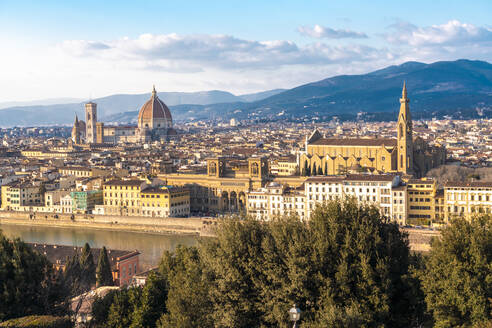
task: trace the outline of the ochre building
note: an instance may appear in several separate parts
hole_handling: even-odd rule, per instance
[[[164,181],[166,185],[183,186],[190,190],[191,211],[196,212],[206,213],[235,212],[245,210],[246,202],[246,195],[248,191],[260,188],[264,186],[268,178],[268,162],[266,158],[260,157],[254,157],[250,158],[246,161],[235,161],[229,158],[219,157],[207,159],[207,170],[206,174],[200,173],[187,174],[179,173],[159,174],[158,178]]]
[[[302,175],[332,175],[345,174],[350,171],[380,173],[397,172],[418,177],[424,176],[427,171],[445,163],[446,156],[445,149],[439,146],[431,146],[422,138],[413,136],[412,122],[407,91],[404,84],[400,104],[400,108],[397,125],[397,139],[371,138],[350,138],[344,139],[324,138],[317,129],[306,139],[305,150],[299,157],[299,163]]]

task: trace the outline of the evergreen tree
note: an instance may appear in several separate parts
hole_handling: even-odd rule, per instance
[[[96,271],[96,286],[112,286],[113,284],[113,280],[110,263],[109,260],[106,248],[105,249],[104,245],[100,252],[98,260],[98,263]]]
[[[317,168],[316,163],[313,163],[311,171],[311,174],[309,174],[313,176],[317,174]]]
[[[327,162],[325,162],[325,166],[324,173],[326,175],[328,175],[328,166]]]
[[[323,175],[323,173],[321,165],[318,167],[318,171],[317,174],[319,175]]]
[[[110,306],[106,323],[104,326],[110,328],[125,328],[129,327],[130,321],[130,315],[133,309],[133,304],[130,303],[129,296],[129,292],[126,290],[121,290],[114,294],[113,302]]]
[[[313,320],[309,322],[314,327],[324,326],[335,327],[356,326],[367,326],[408,327],[419,315],[413,305],[415,300],[413,281],[410,277],[409,247],[407,237],[401,233],[396,224],[386,223],[380,215],[378,208],[358,205],[354,200],[343,202],[330,202],[317,208],[311,217],[310,226],[314,268],[317,277],[315,290],[319,293]]]
[[[96,280],[96,267],[89,243],[85,243],[80,256],[80,263],[81,277],[80,275],[81,286],[83,290],[89,290],[95,284]]]
[[[208,294],[209,288],[209,279],[204,273],[200,255],[196,247],[185,247],[179,246],[173,254],[166,252],[163,257],[159,269],[162,275],[167,277],[169,284],[169,292],[166,304],[167,312],[160,319],[157,327],[173,327],[177,328],[198,327],[204,328],[209,327],[213,327],[211,320],[210,311],[212,304]]]
[[[302,172],[304,173],[301,175],[306,176],[310,175],[308,174],[309,170],[308,162],[309,161],[305,160]]]
[[[54,291],[54,273],[51,265],[45,256],[41,255],[19,239],[10,240],[5,237],[0,230],[0,321],[25,315],[38,314],[50,314],[59,310],[58,304],[64,295],[57,295]]]
[[[109,315],[111,306],[116,294],[120,291],[110,291],[103,297],[97,297],[93,302],[91,311],[92,315],[91,326],[94,327],[104,327],[108,320]],[[115,314],[113,311],[113,317]],[[115,311],[115,309],[112,310]]]
[[[480,216],[468,221],[462,218],[455,219],[450,225],[442,231],[441,238],[433,240],[431,251],[425,269],[422,274],[422,284],[428,309],[432,313],[436,327],[467,327],[483,325],[485,327],[492,315],[492,216]]]
[[[166,278],[159,274],[150,273],[141,295],[139,304],[135,307],[131,317],[131,323],[129,327],[134,328],[150,328],[155,327],[158,320],[166,310],[166,303],[168,291]]]
[[[81,268],[78,254],[76,254],[72,257],[67,257],[66,260],[65,270],[64,272],[63,279],[66,286],[69,286],[70,291],[70,295],[73,297],[79,295],[84,292],[81,281],[81,276],[82,272]]]
[[[211,314],[216,327],[258,327],[263,314],[257,305],[264,301],[253,282],[262,279],[262,253],[261,246],[266,230],[266,226],[255,220],[248,220],[241,222],[234,220],[227,220],[222,222],[216,238],[204,242],[203,259],[207,276],[212,280],[209,293],[213,304]]]

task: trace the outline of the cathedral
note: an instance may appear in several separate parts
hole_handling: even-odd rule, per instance
[[[430,146],[426,141],[419,137],[414,138],[413,134],[412,121],[406,87],[404,83],[397,124],[397,139],[374,138],[370,139],[360,138],[341,139],[331,138],[324,138],[317,129],[306,139],[304,151],[299,155],[299,166],[303,175],[331,175],[344,174],[352,172],[393,173],[400,173],[417,177],[423,176],[431,169],[445,163],[446,155],[444,147],[436,146]]]
[[[95,144],[142,143],[165,140],[177,134],[173,127],[171,112],[164,102],[158,97],[154,86],[150,99],[141,107],[138,115],[137,126],[105,126],[103,122],[97,122],[97,104],[90,102],[85,105],[85,122],[81,120],[76,116],[72,131],[72,136],[71,141],[75,144]]]

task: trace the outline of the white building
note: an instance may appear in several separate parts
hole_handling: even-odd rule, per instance
[[[306,193],[308,205],[307,210],[307,216],[310,217],[315,208],[317,203],[323,202],[328,200],[345,199],[352,197],[356,199],[359,203],[378,205],[381,209],[381,214],[388,217],[393,218],[393,196],[392,189],[400,185],[400,175],[373,175],[357,174],[338,177],[323,176],[308,178],[305,183],[306,187]]]
[[[293,214],[298,216],[303,221],[306,217],[306,213],[305,209],[306,199],[305,194],[303,189],[291,189],[274,182],[272,182],[265,188],[247,193],[247,212],[255,218],[267,220],[275,216],[291,215]]]
[[[381,209],[381,214],[395,221],[401,225],[406,224],[407,212],[406,196],[407,198],[406,186],[401,186],[400,175],[372,175],[361,174],[357,175],[337,176],[319,176],[307,178],[302,188],[290,189],[277,183],[270,183],[267,187],[247,193],[247,213],[258,219],[269,219],[277,215],[297,214],[301,220],[309,218],[315,209],[317,205],[328,201],[343,200],[353,197],[358,203],[376,205]]]
[[[447,221],[448,220],[454,217],[462,217],[471,218],[474,214],[488,213],[488,214],[492,213],[492,182],[470,182],[466,183],[456,182],[448,183],[444,186],[444,210]]]

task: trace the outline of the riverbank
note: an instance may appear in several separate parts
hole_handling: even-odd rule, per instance
[[[211,237],[215,236],[214,228],[218,223],[218,219],[193,217],[189,218],[157,218],[126,216],[113,216],[101,215],[38,213],[4,211],[0,211],[0,224],[6,224],[13,225],[76,228],[117,231],[130,232],[136,232],[162,234],[168,234],[189,235]],[[412,251],[423,252],[429,251],[432,238],[440,236],[439,231],[409,228],[401,229],[408,233],[410,247]]]
[[[0,211],[0,224],[31,226],[82,228],[134,232],[140,232],[164,234],[178,234],[202,236],[214,236],[213,227],[217,225],[217,219],[207,218],[160,218],[121,216],[94,215],[78,214],[35,213],[6,211]]]

